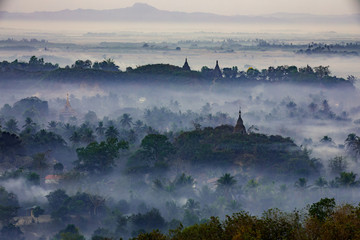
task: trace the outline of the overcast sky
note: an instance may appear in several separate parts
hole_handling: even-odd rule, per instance
[[[81,8],[86,9],[108,9],[128,7],[137,2],[141,2],[146,3],[160,9],[165,10],[191,12],[207,12],[228,15],[234,15],[238,14],[245,15],[253,15],[274,13],[278,12],[301,13],[324,14],[348,14],[360,12],[360,0],[185,0],[181,1],[177,0],[0,0],[0,9],[4,11],[15,12],[50,11]]]

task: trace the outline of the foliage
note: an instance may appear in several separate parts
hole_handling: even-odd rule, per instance
[[[6,224],[11,223],[12,219],[17,216],[17,212],[20,207],[18,202],[17,197],[15,194],[7,192],[4,187],[0,187],[0,221],[3,225]]]
[[[149,134],[142,140],[141,145],[141,149],[136,152],[131,156],[130,161],[136,162],[137,160],[144,161],[146,165],[152,167],[157,165],[161,166],[160,165],[165,162],[170,155],[175,153],[175,149],[172,143],[168,139],[165,135],[157,134]],[[139,164],[145,164],[143,162]]]
[[[54,236],[54,240],[85,240],[85,238],[84,236],[80,234],[79,230],[75,225],[71,224],[68,224],[65,229],[61,230]]]
[[[119,141],[114,138],[110,138],[105,141],[99,143],[95,142],[91,143],[85,148],[78,148],[76,151],[79,159],[74,162],[76,169],[90,172],[95,173],[93,172],[103,173],[111,169],[115,164],[115,159],[119,157],[119,149],[128,149],[128,143],[124,141]]]
[[[357,186],[359,185],[359,181],[356,181],[356,176],[358,175],[352,172],[341,172],[339,177],[336,177],[335,181],[341,186],[348,187],[352,187]]]
[[[176,149],[176,154],[175,159],[181,159],[185,162],[192,164],[193,167],[216,166],[220,166],[224,167],[228,166],[241,165],[243,169],[247,169],[251,168],[263,172],[269,172],[278,176],[292,174],[304,176],[319,172],[321,166],[316,159],[310,159],[308,151],[304,150],[299,147],[289,138],[284,138],[280,136],[268,136],[264,134],[253,133],[248,135],[233,134],[233,127],[225,125],[220,127],[212,128],[208,127],[204,129],[181,133],[175,140],[174,145]]]
[[[158,209],[153,208],[148,212],[143,214],[139,213],[131,216],[129,220],[135,227],[135,229],[139,229],[137,230],[143,229],[147,231],[154,229],[161,229],[165,227],[165,221],[163,217],[161,215]]]
[[[41,215],[44,214],[45,210],[40,207],[41,206],[37,206],[32,210],[33,212],[33,214],[35,218],[37,218]]]
[[[341,156],[336,156],[336,157],[330,160],[329,162],[329,166],[331,173],[337,175],[341,173],[342,172],[346,171],[347,166],[348,164],[345,158]]]
[[[15,224],[9,223],[11,224],[4,225],[1,230],[0,232],[0,236],[2,240],[12,240],[16,239],[17,240],[21,240],[25,239],[23,235],[23,233],[20,228],[20,227],[13,225]]]
[[[311,205],[309,209],[309,214],[312,218],[316,218],[320,220],[320,221],[324,221],[333,214],[336,204],[334,198],[328,199],[330,198],[326,198],[322,199],[318,202]]]

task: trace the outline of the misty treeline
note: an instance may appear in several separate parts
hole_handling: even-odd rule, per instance
[[[83,44],[52,42],[42,39],[25,39],[18,40],[11,38],[0,40],[0,48],[6,50],[29,50],[27,51],[43,50],[48,51],[54,49],[68,50],[71,49],[82,49],[85,51],[90,51],[98,49],[96,48],[110,49],[117,48],[115,49],[150,50],[155,51],[159,50],[164,51],[180,51],[183,49],[205,49],[209,51],[214,51],[222,53],[234,53],[237,51],[263,51],[272,50],[293,51],[296,53],[305,54],[338,55],[357,56],[359,55],[360,43],[357,41],[352,41],[346,40],[328,43],[324,42],[299,43],[298,41],[288,40],[253,38],[246,39],[230,38],[214,40],[182,40],[175,42],[137,42],[102,42],[98,44]],[[96,35],[96,33],[88,33],[87,36]]]
[[[360,137],[352,132],[337,146],[329,134],[314,143],[308,138],[301,147],[288,137],[260,133],[258,127],[253,125],[247,126],[247,134],[234,133],[235,120],[224,112],[211,113],[216,105],[204,104],[198,112],[182,111],[179,102],[171,101],[168,107],[148,107],[140,114],[132,109],[127,112],[99,118],[95,110],[58,118],[57,111],[49,107],[49,103],[36,97],[20,99],[12,105],[6,103],[1,110],[0,157],[1,161],[0,218],[2,226],[0,233],[3,239],[84,239],[83,234],[90,239],[137,237],[144,240],[155,234],[160,239],[167,239],[162,234],[170,231],[169,239],[196,239],[198,235],[209,231],[221,239],[237,235],[240,239],[244,236],[264,238],[270,231],[281,236],[317,236],[333,236],[335,229],[342,228],[342,218],[351,219],[352,226],[357,230],[358,207],[347,205],[336,206],[332,199],[324,200],[311,206],[304,216],[297,212],[291,213],[295,207],[302,208],[324,197],[335,198],[341,203],[358,201],[360,183],[356,172],[360,151]],[[330,103],[324,98],[314,95],[309,103],[301,104],[290,98],[271,103],[266,97],[259,95],[247,99],[254,104],[266,103],[278,111],[269,115],[260,115],[267,121],[275,121],[282,117],[291,118],[309,118],[332,121],[336,124],[352,122],[347,113],[338,115],[332,111]],[[314,146],[327,149],[341,150],[341,155],[334,155],[325,161],[312,156],[310,148]],[[92,98],[83,98],[84,102],[99,104],[107,99],[96,95]],[[261,215],[263,211],[272,208],[280,208],[288,213],[270,210]],[[71,98],[73,103],[81,105],[81,101]],[[58,99],[60,105],[65,106],[65,100]],[[251,117],[258,117],[255,111]],[[356,116],[356,108],[352,113]]]
[[[57,64],[45,63],[43,58],[39,58],[32,56],[28,62],[21,62],[16,59],[12,62],[4,61],[0,63],[0,78],[4,80],[16,79],[17,80],[23,79],[27,80],[32,79],[37,79],[57,81],[79,81],[96,82],[101,81],[136,82],[147,81],[155,75],[160,77],[155,81],[169,83],[206,84],[210,85],[215,83],[215,79],[217,84],[226,84],[233,83],[237,84],[246,83],[250,84],[271,83],[290,83],[307,84],[325,86],[345,86],[352,87],[357,78],[349,75],[347,79],[332,76],[328,66],[320,66],[312,68],[308,64],[306,67],[286,66],[270,67],[266,69],[259,70],[250,66],[246,71],[239,71],[237,66],[221,68],[217,63],[214,69],[203,65],[200,72],[192,70],[187,62],[181,67],[165,64],[155,64],[140,66],[136,68],[127,67],[123,73],[111,58],[98,62],[93,62],[89,60],[78,60],[73,64],[64,68],[60,68]]]

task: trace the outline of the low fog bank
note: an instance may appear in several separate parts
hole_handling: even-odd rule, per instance
[[[113,236],[128,238],[137,234],[142,229],[149,231],[153,228],[159,228],[163,231],[177,227],[180,220],[185,226],[201,222],[211,216],[219,216],[221,220],[228,214],[245,210],[257,215],[270,208],[277,208],[290,212],[296,208],[305,211],[307,206],[325,197],[334,197],[339,204],[346,203],[357,204],[360,195],[356,173],[360,174],[358,158],[347,146],[345,141],[350,133],[360,135],[360,118],[359,89],[324,88],[283,84],[248,86],[225,86],[216,82],[210,87],[155,84],[53,84],[44,86],[38,82],[27,82],[24,88],[9,84],[1,90],[1,125],[3,131],[11,131],[20,137],[24,149],[21,156],[13,156],[10,150],[2,158],[1,168],[3,172],[0,184],[9,192],[16,194],[19,206],[19,224],[27,239],[37,239],[38,235],[53,236],[71,222],[76,224],[89,239],[98,227],[107,228]],[[147,155],[143,140],[151,134],[166,136],[165,144],[176,144],[179,149],[179,135],[189,132],[189,139],[199,133],[206,135],[206,129],[227,125],[235,126],[240,108],[245,127],[250,137],[260,133],[283,136],[282,141],[293,141],[297,145],[286,149],[285,154],[295,158],[299,154],[310,163],[311,171],[292,175],[286,173],[268,172],[238,164],[228,165],[196,164],[169,151],[164,159],[170,162],[154,162]],[[81,168],[79,157],[90,158],[75,149],[85,149],[95,141],[112,146],[106,139],[107,134],[128,142],[128,149],[119,149],[119,155],[114,155],[114,165],[100,173],[92,170]],[[46,211],[35,221],[44,221],[36,227],[25,221],[30,214],[25,210],[37,205]],[[159,225],[141,225],[139,221],[155,215]],[[194,155],[203,158],[209,151],[206,147]],[[256,158],[257,150],[251,155],[241,156],[249,162]],[[70,117],[63,115],[69,103],[72,110]],[[51,196],[56,193],[56,199],[63,199],[63,202],[54,204]],[[215,147],[215,154],[227,154],[225,150]],[[135,165],[144,158],[147,165]],[[45,179],[50,176],[63,176],[58,179]],[[92,145],[101,150],[100,145]],[[95,150],[90,155],[97,155]]]

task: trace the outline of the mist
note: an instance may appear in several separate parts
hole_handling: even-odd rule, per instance
[[[289,213],[299,210],[303,220],[309,217],[309,207],[324,198],[335,199],[338,207],[348,204],[355,206],[359,203],[360,172],[358,143],[360,134],[359,69],[360,44],[357,24],[347,25],[269,24],[201,23],[197,24],[175,23],[121,23],[53,21],[46,22],[9,20],[1,20],[0,59],[0,206],[9,209],[9,214],[0,215],[1,228],[10,226],[20,239],[62,239],[64,233],[81,234],[88,239],[130,239],[157,229],[162,233],[175,229],[208,223],[213,216],[223,221],[229,216],[243,211],[258,217],[271,208]]]

